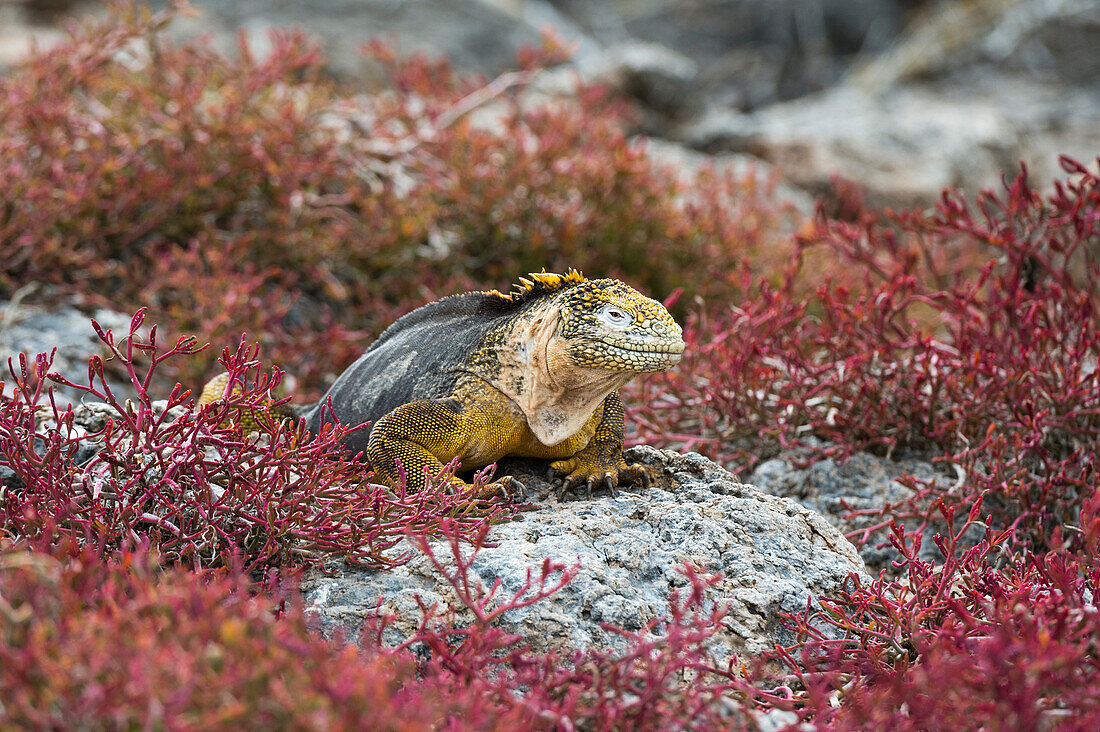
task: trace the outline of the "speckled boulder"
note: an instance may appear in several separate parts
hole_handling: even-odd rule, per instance
[[[622,490],[617,495],[558,502],[540,476],[545,467],[520,462],[507,467],[535,493],[542,491],[538,509],[526,513],[520,521],[493,527],[489,539],[496,546],[483,548],[472,568],[487,585],[500,577],[504,591],[516,591],[525,581],[529,567],[536,572],[546,556],[569,566],[579,561],[582,570],[570,584],[547,600],[502,616],[508,631],[521,633],[536,650],[616,647],[621,638],[600,628],[600,622],[635,630],[667,612],[669,593],[686,582],[677,568],[686,561],[724,575],[707,598],[730,609],[712,651],[720,659],[735,653],[754,654],[792,640],[781,626],[778,613],[804,609],[807,598],[830,594],[851,572],[863,572],[864,565],[854,548],[825,519],[788,499],[768,495],[752,486],[739,483],[733,475],[701,456],[639,447],[627,452],[629,459],[650,465],[659,478],[653,488]],[[427,558],[418,554],[412,561],[391,571],[371,571],[340,566],[335,575],[314,575],[305,581],[306,603],[326,630],[341,628],[354,639],[365,618],[374,614],[381,597],[380,611],[397,617],[386,640],[396,642],[415,630],[420,619],[417,596],[426,604],[455,602],[454,590],[437,575]],[[437,556],[449,559],[449,550],[438,544]]]

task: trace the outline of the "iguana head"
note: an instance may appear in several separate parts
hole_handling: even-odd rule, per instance
[[[614,279],[588,280],[574,269],[564,274],[534,273],[524,278],[507,294],[496,291],[481,293],[482,305],[510,316],[505,327],[492,331],[463,368],[489,383],[520,408],[536,438],[545,445],[555,445],[577,432],[607,397],[640,373],[665,371],[679,362],[684,348],[681,329],[662,305]]]
[[[583,280],[563,291],[556,335],[568,341],[568,353],[578,366],[639,373],[664,371],[679,363],[684,347],[682,330],[662,304],[643,295],[620,281],[612,279]]]

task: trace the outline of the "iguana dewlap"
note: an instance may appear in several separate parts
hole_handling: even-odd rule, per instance
[[[308,428],[316,435],[322,424],[338,421],[349,426],[372,423],[345,438],[348,449],[364,452],[381,483],[397,484],[401,463],[409,490],[423,488],[426,473],[436,474],[457,457],[459,472],[487,465],[507,456],[547,458],[567,488],[578,483],[615,485],[650,480],[643,466],[628,465],[623,458],[624,424],[618,389],[640,373],[664,371],[678,363],[684,348],[681,329],[662,305],[614,279],[587,280],[575,270],[564,274],[534,273],[511,293],[475,292],[444,298],[421,307],[396,321],[339,377],[319,403],[304,413]],[[455,478],[456,489],[467,485]]]

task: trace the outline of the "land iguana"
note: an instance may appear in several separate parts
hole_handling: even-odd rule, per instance
[[[560,476],[562,493],[584,483],[589,491],[603,483],[612,491],[625,482],[649,484],[652,477],[644,466],[628,464],[623,457],[624,417],[618,389],[638,374],[665,371],[679,362],[684,348],[681,329],[662,305],[615,279],[588,280],[574,269],[563,275],[543,272],[528,275],[509,294],[493,290],[449,296],[412,311],[392,324],[335,382],[319,403],[301,413],[309,430],[316,434],[322,425],[338,420],[347,426],[370,422],[372,428],[350,432],[344,444],[353,451],[364,453],[380,482],[396,485],[401,464],[409,491],[424,487],[426,473],[437,474],[456,457],[460,472],[494,463],[507,455],[551,459],[551,476]],[[207,384],[200,405],[223,395],[224,377]],[[490,484],[490,491],[524,487],[508,479]],[[470,488],[458,477],[452,479],[456,491]]]

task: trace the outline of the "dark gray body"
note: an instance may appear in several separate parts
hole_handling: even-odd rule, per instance
[[[319,402],[304,413],[309,430],[316,435],[321,425],[334,423],[334,416],[345,426],[353,427],[366,422],[372,423],[402,405],[424,399],[443,399],[451,394],[467,360],[488,335],[515,317],[523,308],[503,303],[500,298],[486,293],[469,293],[444,298],[426,305],[405,315],[394,323],[350,366],[341,374]],[[345,446],[355,452],[366,450],[370,429],[365,427],[350,434],[345,439]]]

